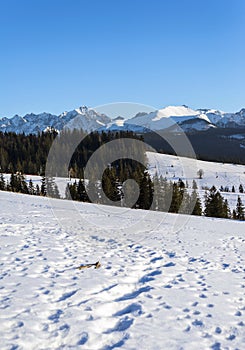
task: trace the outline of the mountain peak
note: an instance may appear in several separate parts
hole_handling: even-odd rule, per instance
[[[179,116],[186,116],[195,115],[199,114],[194,110],[190,108],[185,105],[181,105],[183,106],[168,106],[162,109],[158,110],[158,115],[160,118],[165,117],[165,118]]]
[[[87,114],[88,110],[89,110],[87,106],[83,105],[84,106],[81,106],[78,108],[74,110],[76,111],[80,114]]]

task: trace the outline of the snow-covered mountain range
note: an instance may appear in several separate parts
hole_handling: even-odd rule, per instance
[[[58,116],[48,113],[33,114],[33,113],[25,115],[24,117],[17,115],[11,118],[5,118],[0,119],[0,131],[5,132],[12,132],[29,134],[33,133],[35,134],[39,132],[45,131],[51,128],[59,131],[64,128],[69,129],[82,129],[88,132],[95,130],[105,125],[111,121],[111,119],[105,115],[97,112],[93,109],[89,109],[85,106],[83,106],[68,112],[64,112]]]
[[[218,127],[221,128],[240,128],[245,127],[245,109],[241,109],[238,113],[228,113],[217,110],[209,109],[200,109],[194,110],[184,105],[182,106],[170,106],[148,113],[140,112],[131,118],[127,119],[120,117],[113,119],[102,113],[96,111],[85,106],[80,107],[69,112],[65,112],[59,115],[47,113],[35,114],[28,114],[23,117],[18,115],[11,118],[5,118],[0,119],[0,131],[7,132],[26,133],[24,134],[37,133],[52,128],[60,132],[63,128],[74,129],[82,129],[87,132],[98,130],[102,131],[129,130],[137,132],[144,132],[148,130],[156,131],[166,129],[173,131],[179,130],[178,125],[184,131],[191,131],[193,130],[200,131]]]

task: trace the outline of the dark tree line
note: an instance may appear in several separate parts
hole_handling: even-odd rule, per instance
[[[125,177],[118,177],[116,167],[109,167],[105,170],[102,180],[97,182],[81,179],[75,181],[67,184],[65,198],[85,202],[91,202],[101,204],[108,204],[107,197],[116,205],[139,209],[152,210],[166,212],[199,215],[204,215],[209,217],[230,218],[237,220],[245,220],[245,209],[240,196],[238,196],[236,207],[231,214],[227,200],[223,198],[219,191],[213,186],[210,190],[205,192],[204,211],[197,191],[195,181],[193,181],[192,190],[188,189],[181,179],[177,182],[168,181],[166,178],[154,176],[153,181],[148,173],[143,167],[138,165],[138,168],[131,172],[131,177],[137,184],[139,191],[135,195],[135,187],[131,185],[124,187]],[[22,193],[33,195],[48,196],[55,198],[61,198],[53,177],[42,176],[41,184],[34,186],[32,180],[27,181],[23,174],[18,172],[15,174],[11,174],[9,181],[5,180],[3,174],[0,174],[0,190]],[[123,171],[118,173],[126,175]],[[90,196],[92,192],[92,201]]]
[[[25,175],[19,172],[15,173],[11,173],[9,181],[6,181],[2,173],[0,175],[0,190],[26,194],[33,195],[48,196],[56,198],[60,198],[60,196],[58,188],[53,177],[47,177],[43,176],[41,180],[41,185],[34,185],[31,179],[27,181]]]
[[[59,139],[59,153],[63,158],[68,157],[70,161],[68,168],[62,169],[64,176],[67,176],[68,169],[73,177],[83,177],[83,170],[92,154],[103,145],[111,141],[119,139],[129,139],[143,140],[143,138],[130,131],[122,132],[100,132],[92,132],[87,135],[81,130],[75,130],[72,131],[67,130],[58,135],[56,131],[44,132],[37,135],[30,134],[30,135],[10,133],[4,133],[0,132],[0,172],[7,173],[13,173],[20,172],[24,174],[40,175],[44,175],[48,155],[51,147],[57,136]],[[144,155],[145,149],[144,147],[137,144],[137,150],[141,156]],[[71,147],[76,139],[78,145],[73,153]],[[71,159],[69,157],[72,152]]]

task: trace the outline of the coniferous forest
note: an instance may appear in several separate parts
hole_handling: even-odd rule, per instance
[[[118,159],[107,166],[100,181],[93,179],[84,179],[84,169],[92,154],[103,145],[111,141],[121,139],[129,139],[142,140],[142,136],[138,136],[132,132],[100,133],[95,132],[87,135],[77,147],[70,160],[69,169],[64,169],[63,175],[76,178],[72,181],[68,182],[66,190],[66,198],[84,202],[91,202],[89,193],[96,194],[92,202],[107,204],[105,197],[117,205],[139,209],[149,209],[157,211],[198,215],[203,215],[211,217],[230,218],[241,220],[245,220],[245,210],[240,197],[238,196],[236,208],[231,214],[228,203],[214,186],[206,193],[203,209],[195,184],[190,188],[180,179],[176,182],[169,181],[161,176],[155,175],[152,180],[144,165],[146,147],[142,141],[142,147],[138,143],[135,152],[139,161],[128,159]],[[0,133],[0,190],[4,190],[29,194],[61,198],[53,176],[45,177],[45,166],[50,148],[56,137],[64,137],[60,141],[63,155],[70,150],[65,145],[67,138],[76,139],[81,138],[81,131],[76,130],[72,131],[67,131],[65,135],[59,136],[55,131],[33,135],[29,135],[9,133]],[[26,181],[24,174],[42,175],[41,185],[34,186],[32,181]],[[139,190],[136,202],[134,198],[135,188],[128,179],[134,180]],[[11,173],[9,182],[4,179],[3,173]],[[120,143],[118,147],[124,147]]]

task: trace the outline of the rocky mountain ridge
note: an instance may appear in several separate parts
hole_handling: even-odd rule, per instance
[[[69,129],[82,129],[87,132],[96,131],[94,130],[103,131],[131,130],[137,132],[144,132],[148,130],[156,131],[166,129],[174,132],[182,130],[186,132],[193,131],[204,131],[213,128],[245,128],[245,108],[235,113],[228,113],[217,110],[209,109],[200,109],[194,110],[184,105],[182,106],[169,106],[149,113],[141,112],[141,111],[131,118],[127,119],[120,117],[112,119],[103,113],[97,112],[96,110],[83,106],[68,112],[64,112],[58,116],[50,113],[30,114],[26,114],[24,117],[17,115],[11,118],[5,118],[0,119],[0,131],[5,132],[10,132],[30,134],[35,134],[52,129],[60,131],[64,128]]]

